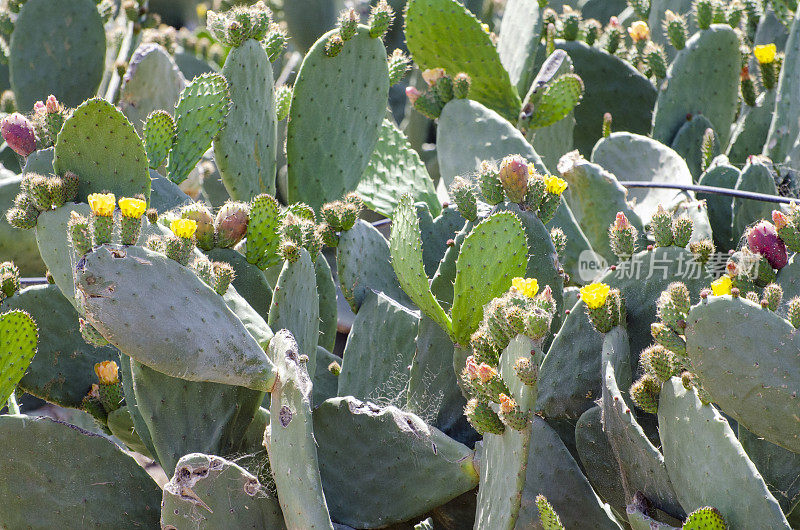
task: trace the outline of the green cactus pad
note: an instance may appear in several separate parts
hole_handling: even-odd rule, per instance
[[[428,206],[417,203],[416,208],[420,223],[421,238],[423,243],[423,261],[425,265],[426,275],[433,276],[436,272],[441,260],[449,249],[448,241],[454,238],[465,225],[466,221],[454,206],[443,209],[438,217],[432,218]]]
[[[0,239],[3,243],[3,249],[0,253],[0,260],[13,259],[23,275],[30,276],[43,274],[46,268],[39,254],[34,231],[20,230],[11,226],[6,219],[5,212],[11,208],[18,193],[22,177],[2,172],[0,176],[0,211],[4,215],[0,216]]]
[[[565,118],[578,104],[581,98],[584,87],[579,76],[572,74],[564,74],[547,86],[534,110],[530,124],[533,128],[547,127]]]
[[[148,162],[151,169],[158,169],[167,157],[175,139],[176,131],[174,120],[170,114],[165,111],[160,111],[148,115],[143,129],[143,133]]]
[[[464,241],[457,261],[452,312],[452,325],[453,337],[458,344],[467,344],[470,336],[477,328],[483,316],[483,306],[494,298],[509,290],[512,278],[524,276],[526,271],[528,244],[524,229],[519,219],[511,212],[501,212],[488,217],[474,228]]]
[[[119,439],[131,450],[139,453],[149,458],[153,458],[147,447],[142,441],[135,429],[130,411],[128,406],[125,405],[112,412],[108,415],[107,425],[112,434]]]
[[[311,401],[312,384],[304,363],[299,360],[300,353],[297,344],[289,331],[281,329],[270,342],[269,353],[278,374],[271,397],[269,431],[265,437],[272,473],[277,487],[278,499],[283,510],[286,523],[288,528],[326,528],[333,529],[320,476],[319,463],[327,458],[323,455],[319,459],[312,420]],[[320,450],[327,444],[321,442]]]
[[[336,258],[339,283],[343,293],[353,311],[357,312],[369,289],[383,293],[404,305],[411,305],[409,297],[401,288],[392,266],[389,244],[377,229],[363,220],[358,220],[352,229],[341,233]]]
[[[378,140],[387,102],[389,85],[386,51],[381,40],[370,38],[368,27],[360,26],[357,35],[346,43],[343,50],[335,57],[328,57],[324,50],[328,34],[320,38],[307,54],[295,80],[287,135],[286,150],[288,161],[288,203],[304,202],[316,208],[356,189]],[[346,142],[336,142],[334,138],[347,138]]]
[[[159,487],[133,458],[124,453],[112,442],[100,436],[71,425],[46,418],[17,415],[0,417],[0,440],[4,449],[0,458],[2,473],[0,492],[4,501],[0,507],[0,519],[9,527],[57,528],[69,521],[90,521],[94,525],[112,528],[151,528],[157,526],[161,491]]]
[[[587,478],[599,496],[608,503],[615,512],[624,513],[626,505],[624,488],[615,454],[607,435],[604,431],[601,419],[602,411],[601,406],[594,406],[582,414],[575,426],[575,443],[580,462]]]
[[[160,521],[162,528],[209,530],[224,527],[234,521],[237,526],[256,528],[285,528],[284,519],[277,501],[257,478],[235,463],[220,457],[198,453],[183,456],[178,463],[176,471],[164,488]]]
[[[734,126],[727,150],[727,154],[731,161],[738,165],[744,165],[751,154],[761,153],[767,140],[770,126],[775,111],[776,91],[771,89],[758,96],[755,107],[743,106],[739,116]]]
[[[739,90],[739,78],[741,67],[740,39],[729,25],[714,24],[711,28],[697,33],[687,41],[685,48],[679,52],[669,68],[666,81],[659,91],[653,117],[653,139],[666,144],[670,144],[686,119],[687,114],[703,114],[712,124],[719,137],[720,144],[727,145],[731,126],[735,117]]]
[[[796,96],[799,82],[797,74],[800,63],[800,18],[795,17],[792,23],[788,39],[785,45],[786,56],[781,67],[780,79],[775,90],[775,102],[774,111],[770,113],[772,118],[764,148],[764,152],[777,162],[781,164],[793,148],[800,131],[800,127],[790,116],[795,115],[800,110]],[[771,40],[762,43],[776,42]]]
[[[419,221],[411,197],[407,195],[400,199],[398,206],[394,214],[390,244],[392,265],[403,290],[422,311],[450,334],[453,324],[431,292],[424,266],[422,245],[419,228]]]
[[[179,183],[186,179],[190,172],[208,149],[224,124],[230,105],[230,97],[228,83],[221,74],[204,74],[195,78],[183,91],[175,108],[176,138],[167,162],[167,175],[172,182]]]
[[[151,188],[150,207],[162,212],[193,202],[192,198],[182,191],[178,186],[156,171],[151,169],[150,171],[151,183]]]
[[[486,434],[482,443],[482,451],[479,458],[481,483],[478,492],[478,505],[476,515],[476,528],[514,529],[520,510],[522,493],[526,480],[526,471],[531,441],[531,429],[527,428],[521,431],[507,428],[502,435]],[[536,400],[537,387],[524,385],[514,373],[513,365],[519,357],[530,357],[533,350],[533,343],[527,337],[519,336],[512,340],[500,357],[499,372],[508,385],[513,398],[522,411],[531,411]],[[537,365],[541,359],[541,353],[537,351],[531,361]]]
[[[314,424],[319,447],[320,472],[332,515],[337,521],[358,528],[379,528],[419,516],[474,488],[478,482],[473,453],[469,448],[453,440],[437,429],[427,425],[415,415],[390,406],[384,408],[349,397],[329,399],[314,411]],[[347,455],[343,456],[341,449],[347,447]]]
[[[732,528],[790,528],[776,499],[772,496],[755,466],[749,459],[726,420],[712,405],[703,405],[694,391],[685,389],[680,379],[674,377],[664,384],[660,395],[658,415],[660,437],[667,469],[682,507],[688,512],[704,506],[715,506]],[[715,337],[721,336],[717,330]]]
[[[278,264],[280,259],[277,253],[280,243],[280,226],[281,218],[280,205],[277,200],[269,195],[254,198],[250,205],[250,212],[246,235],[247,241],[245,254],[249,262],[264,269]]]
[[[755,435],[739,424],[737,431],[738,439],[746,453],[761,474],[770,491],[779,503],[785,514],[790,513],[792,509],[800,500],[800,484],[797,480],[797,471],[800,467],[800,453],[790,451],[769,442]]]
[[[239,450],[239,443],[264,398],[264,393],[237,386],[216,383],[188,381],[167,376],[135,361],[131,364],[136,406],[146,425],[159,462],[168,474],[172,473],[179,459],[185,454],[204,451],[214,454],[231,454]],[[208,418],[216,418],[212,423]]]
[[[635,180],[649,180],[655,183],[665,182],[686,185],[693,185],[692,175],[685,160],[677,153],[665,145],[645,136],[620,132],[599,141],[592,152],[591,162],[599,165],[622,181]],[[627,199],[633,203],[633,209],[644,224],[649,223],[659,204],[667,207],[689,193],[671,189],[644,189],[627,190]],[[642,227],[637,226],[641,233]]]
[[[633,530],[679,530],[678,528],[658,521],[643,513],[635,504],[627,505],[626,512],[627,520]]]
[[[701,114],[697,114],[692,116],[691,120],[686,121],[679,129],[670,145],[671,149],[675,151],[679,156],[683,158],[691,173],[692,178],[696,181],[702,173],[703,161],[702,145],[706,129],[713,129],[713,124]],[[715,133],[712,155],[712,158],[720,154],[720,145]]]
[[[406,194],[410,194],[416,202],[423,202],[427,204],[432,215],[437,216],[441,213],[441,204],[436,194],[433,181],[416,151],[412,149],[405,135],[390,121],[385,119],[382,124],[380,137],[377,143],[356,191],[369,209],[390,218],[397,207],[398,199]]]
[[[105,64],[106,39],[103,23],[93,0],[78,0],[67,2],[56,0],[30,0],[25,3],[17,18],[10,43],[9,75],[17,106],[21,112],[29,112],[37,100],[43,101],[52,94],[68,107],[75,107],[95,94],[101,81]]]
[[[118,104],[123,113],[131,122],[139,134],[146,130],[143,126],[152,112],[159,110],[165,111],[171,115],[186,84],[186,81],[169,53],[160,44],[149,43],[139,46],[132,56],[127,70],[123,77]],[[151,167],[155,167],[151,157]],[[170,140],[167,150],[172,143]]]
[[[749,157],[747,164],[743,169],[736,184],[736,190],[760,193],[770,195],[778,195],[774,175],[775,168],[769,159],[762,157]],[[749,225],[763,219],[771,219],[771,212],[774,208],[773,204],[760,201],[734,199],[732,209],[733,218],[732,229],[732,235],[733,241],[738,241]]]
[[[239,385],[263,391],[271,390],[275,376],[272,364],[265,355],[260,343],[270,340],[271,333],[265,322],[251,309],[249,325],[236,316],[236,304],[250,307],[230,288],[224,300],[191,271],[162,255],[140,247],[129,247],[121,251],[102,247],[87,255],[80,268],[76,282],[88,319],[113,344],[129,355],[168,375],[194,381],[203,381]],[[163,291],[163,285],[171,285],[169,294]],[[154,294],[165,293],[166,301]],[[208,340],[209,334],[214,337],[213,342]],[[226,300],[231,304],[232,308],[226,307]],[[146,326],[148,333],[140,333]],[[179,297],[170,293],[183,293]]]
[[[319,305],[317,292],[315,267],[306,249],[300,249],[300,257],[295,263],[285,262],[277,281],[270,309],[268,323],[272,329],[287,329],[291,331],[298,345],[300,354],[308,356],[307,369],[309,376],[313,378],[316,367],[315,358],[318,344],[319,330]]]
[[[616,262],[617,258],[611,248],[607,228],[613,223],[618,212],[623,212],[640,234],[644,231],[642,221],[627,201],[627,191],[617,180],[615,176],[596,164],[590,163],[575,153],[570,153],[563,158],[559,164],[559,171],[570,186],[565,193],[565,198],[582,230],[591,244],[591,248],[610,262]]]
[[[0,403],[4,403],[14,392],[17,385],[22,378],[37,351],[38,343],[38,327],[31,315],[22,310],[17,309],[0,314],[0,375]]]
[[[733,200],[729,197],[713,194],[698,193],[696,198],[706,201],[709,219],[712,230],[714,243],[719,252],[735,248],[735,243],[732,238],[732,221],[733,217],[732,210]],[[700,177],[699,185],[712,186],[730,189],[735,189],[736,184],[740,177],[741,171],[732,165],[722,161],[709,169]]]
[[[86,343],[81,335],[78,319],[79,315],[55,285],[42,285],[27,288],[3,302],[3,308],[24,310],[37,322],[39,333],[38,351],[26,373],[19,383],[19,387],[26,392],[52,403],[65,407],[80,408],[82,399],[89,391],[93,382],[97,383],[93,368],[95,364],[107,360],[117,360],[118,354],[112,347],[97,348]]]
[[[379,402],[383,399],[390,400],[407,384],[408,374],[407,368],[411,363],[415,353],[419,319],[418,315],[380,293],[369,292],[353,323],[343,354],[342,370],[338,380],[338,396],[351,396],[361,399],[368,399]]]
[[[318,345],[330,351],[334,349],[336,340],[338,321],[338,312],[336,286],[334,281],[332,272],[327,260],[323,254],[319,254],[314,264],[316,277],[317,293],[319,300],[319,334]]]
[[[615,373],[620,373],[610,360],[608,349],[614,341],[612,334],[624,335],[625,346],[627,350],[627,334],[620,328],[615,328],[605,337],[603,353],[603,387],[602,396],[603,426],[618,463],[627,502],[631,502],[637,492],[641,492],[659,509],[675,515],[685,515],[670,481],[662,454],[658,450],[649,440],[634,416],[629,400],[620,391]],[[630,372],[630,365],[625,351],[622,366]],[[630,385],[630,374],[625,383],[622,376],[620,382],[626,390]]]
[[[277,138],[273,72],[267,55],[260,43],[251,39],[239,47],[233,48],[228,55],[221,73],[225,76],[230,90],[231,106],[223,127],[214,142],[215,160],[226,188],[233,199],[247,201],[261,193],[275,194]]]
[[[507,72],[511,83],[520,95],[526,93],[534,77],[533,67],[539,50],[543,26],[543,8],[536,3],[525,0],[511,0],[506,4],[499,32],[499,39],[497,45],[497,51],[500,61]]]
[[[92,211],[87,204],[66,203],[63,207],[42,213],[37,220],[36,235],[37,245],[42,258],[62,294],[75,306],[73,274],[76,260],[73,249],[67,237],[67,228],[70,216],[73,211],[88,217]]]
[[[800,391],[800,359],[789,353],[796,351],[800,340],[789,322],[743,298],[714,297],[692,308],[687,319],[686,337],[687,341],[687,354],[692,362],[693,371],[704,388],[721,408],[749,430],[771,442],[795,452],[800,452],[800,420],[796,413]]]
[[[77,202],[86,202],[88,194],[106,190],[115,193],[117,197],[132,197],[142,193],[149,202],[151,185],[146,151],[133,126],[123,114],[111,104],[101,99],[91,99],[80,105],[65,122],[55,144],[53,167],[58,175],[70,170],[80,177]]]
[[[248,262],[239,252],[229,248],[214,248],[208,253],[208,257],[213,261],[225,262],[233,267],[235,275],[232,285],[240,296],[266,321],[268,317],[272,296],[272,290],[265,276],[264,272]]]
[[[573,137],[574,146],[585,156],[589,156],[595,143],[602,137],[602,123],[605,112],[612,114],[615,128],[638,134],[645,134],[649,132],[652,111],[657,95],[652,83],[640,73],[629,63],[596,47],[589,46],[582,41],[562,41],[558,40],[555,46],[567,52],[574,64],[575,72],[584,81],[585,91],[581,104],[575,109],[576,124]],[[546,55],[541,51],[537,57],[543,61]],[[540,67],[538,59],[535,68]]]
[[[521,107],[521,100],[509,77],[488,32],[483,29],[481,22],[456,0],[411,0],[407,7],[405,25],[407,44],[415,62],[421,69],[444,68],[452,77],[461,72],[467,73],[471,78],[470,97],[497,112],[509,121],[516,121]],[[458,34],[459,38],[453,39],[452,34]]]

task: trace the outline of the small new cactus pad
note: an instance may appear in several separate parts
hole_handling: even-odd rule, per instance
[[[146,120],[143,130],[144,141],[150,169],[158,169],[166,159],[174,142],[176,133],[176,127],[173,117],[167,112],[163,110],[157,110],[149,115]]]
[[[546,530],[563,530],[564,528],[558,515],[550,504],[545,496],[540,494],[536,498],[536,503],[542,527]]]
[[[27,369],[37,351],[38,343],[38,326],[27,312],[20,310],[13,310],[0,315],[0,403],[5,403],[14,390]]]
[[[172,182],[179,183],[186,179],[189,173],[193,169],[224,125],[230,105],[230,95],[227,80],[220,74],[204,74],[195,78],[183,91],[175,108],[176,138],[167,162],[167,175]]]
[[[11,84],[17,105],[21,112],[29,112],[38,100],[44,101],[51,93],[69,107],[78,106],[86,99],[95,95],[103,75],[106,53],[106,38],[103,22],[93,0],[76,0],[65,3],[59,0],[31,0],[26,2],[18,15],[10,42],[10,56],[9,67]]]
[[[294,85],[286,143],[288,163],[288,183],[287,198],[290,203],[305,202],[315,209],[356,189],[379,137],[388,95],[389,84],[386,51],[380,39],[372,39],[366,26],[359,26],[358,34],[345,43],[342,51],[334,57],[328,57],[323,48],[327,39],[324,35],[309,51],[304,60]],[[349,138],[343,143],[332,141],[333,138]]]
[[[89,194],[102,191],[112,192],[121,197],[133,197],[141,193],[149,203],[151,180],[148,170],[148,160],[144,145],[129,120],[113,105],[96,97],[87,101],[74,110],[70,118],[66,120],[57,138],[54,151],[53,168],[59,176],[69,171],[77,175],[79,180],[77,201],[85,203]]]

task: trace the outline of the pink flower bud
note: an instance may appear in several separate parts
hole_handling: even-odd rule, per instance
[[[46,113],[46,105],[41,101],[37,101],[34,105],[33,109],[35,114],[42,114]]]
[[[789,221],[785,214],[777,210],[773,210],[772,215],[772,219],[776,229],[780,230],[788,225]]]
[[[765,257],[773,268],[779,270],[787,264],[788,260],[788,256],[784,242],[778,236],[775,226],[767,221],[761,221],[749,230],[747,234],[747,240],[749,249],[753,252],[760,254]]]
[[[36,150],[36,136],[33,124],[24,116],[18,113],[14,113],[5,117],[0,124],[0,133],[9,146],[17,153],[21,156],[26,157],[32,152]]]
[[[50,95],[46,101],[45,108],[47,113],[59,113],[62,109],[61,105],[57,99],[54,95]]]
[[[408,86],[406,89],[406,95],[412,105],[413,105],[422,94],[418,89],[412,86]]]
[[[617,212],[614,227],[617,230],[626,230],[632,226],[623,212]]]

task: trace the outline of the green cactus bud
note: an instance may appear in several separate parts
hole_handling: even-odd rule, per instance
[[[226,293],[230,285],[235,278],[235,271],[229,263],[216,261],[212,264],[215,281],[213,285],[214,290],[221,296]]]
[[[476,382],[479,393],[487,399],[496,403],[500,403],[501,395],[510,393],[505,383],[495,369],[486,364],[481,364],[478,368],[479,378]]]
[[[662,293],[657,302],[657,315],[661,322],[677,333],[682,333],[685,328],[686,324],[687,313],[681,310],[679,306],[673,302],[667,291]]]
[[[187,266],[194,247],[194,243],[192,239],[178,237],[173,234],[171,234],[162,238],[163,247],[163,251],[166,256],[184,266]]]
[[[669,297],[671,301],[675,306],[677,310],[684,314],[688,314],[691,304],[690,294],[688,289],[684,283],[680,282],[674,282],[669,284],[665,292]]]
[[[539,368],[527,358],[521,357],[515,361],[513,368],[520,380],[526,385],[531,386],[535,386],[538,380]]]
[[[327,368],[329,372],[333,375],[338,377],[341,373],[341,365],[336,361],[332,361],[328,366]]]
[[[290,241],[283,241],[279,248],[279,254],[283,260],[291,263],[295,263],[299,259],[300,255],[299,246],[294,243]]]
[[[107,346],[109,343],[92,325],[82,318],[79,318],[79,324],[82,337],[86,343],[98,347]]]
[[[584,32],[584,40],[588,46],[593,46],[600,35],[602,30],[601,24],[595,19],[589,19],[584,22],[583,30]]]
[[[562,524],[558,515],[553,508],[544,495],[540,494],[536,498],[536,503],[539,514],[540,522],[543,530],[564,530],[564,526]]]
[[[609,228],[609,238],[611,249],[620,260],[627,260],[636,252],[636,242],[638,238],[638,231],[629,221],[623,212],[617,212],[615,221]]]
[[[93,391],[83,398],[81,405],[81,409],[91,415],[100,425],[105,426],[107,421],[108,414],[100,400],[99,395],[99,387],[93,389]]]
[[[293,93],[292,88],[282,84],[281,86],[277,87],[275,92],[276,106],[276,117],[279,122],[285,119],[289,116],[292,97]]]
[[[270,24],[269,31],[262,43],[262,45],[268,57],[270,62],[274,62],[284,50],[288,42],[288,37],[285,31],[277,24]]]
[[[709,167],[714,157],[714,148],[716,140],[715,134],[713,129],[707,128],[703,136],[701,146],[701,170],[704,171]]]
[[[230,20],[226,26],[226,34],[225,43],[233,47],[238,47],[243,44],[249,34],[249,28],[245,27],[239,20]]]
[[[141,231],[143,220],[141,217],[130,217],[122,215],[120,218],[120,237],[122,245],[135,245],[139,238]]]
[[[457,74],[453,81],[453,94],[454,98],[459,99],[464,99],[468,98],[469,93],[471,84],[471,79],[469,75],[464,72]]]
[[[399,49],[395,49],[388,59],[389,79],[390,86],[394,86],[402,80],[411,67],[411,58],[405,54]]]
[[[712,0],[695,0],[694,7],[693,7],[696,24],[700,30],[709,29],[713,19],[713,5]]]
[[[535,341],[541,341],[548,333],[550,328],[550,324],[552,320],[552,314],[544,309],[539,307],[533,307],[525,313],[525,324],[523,334],[531,339]]]
[[[495,298],[484,308],[484,319],[489,339],[494,347],[499,351],[505,349],[508,345],[512,337],[509,336],[505,312],[505,306],[502,298]]]
[[[745,15],[745,11],[744,6],[737,1],[729,3],[726,15],[726,21],[728,25],[735,29],[739,27]]]
[[[559,258],[563,259],[564,254],[568,241],[566,234],[564,233],[562,229],[556,227],[550,230],[550,237]]]
[[[561,194],[547,192],[538,208],[537,215],[543,224],[549,223],[553,218],[561,202]]]
[[[324,246],[332,248],[338,247],[339,237],[336,231],[327,223],[321,223],[317,228],[318,235],[320,238]]]
[[[720,512],[716,508],[710,507],[702,507],[689,514],[682,527],[683,530],[727,530],[728,526]]]
[[[249,11],[250,19],[252,26],[250,34],[250,38],[259,41],[263,40],[266,36],[270,29],[271,23],[271,10],[265,5],[263,1],[259,1],[250,7]]]
[[[9,114],[15,113],[17,109],[13,91],[9,90],[4,90],[0,96],[0,111]]]
[[[158,235],[152,235],[148,237],[145,243],[145,247],[152,251],[160,253],[165,254],[166,246],[163,237]]]
[[[214,229],[217,246],[224,248],[229,248],[234,246],[245,236],[249,217],[249,207],[245,202],[228,202],[223,205],[218,213],[214,222]]]
[[[693,229],[693,221],[686,215],[679,217],[672,222],[673,244],[678,247],[683,248],[688,245],[692,235]]]
[[[499,435],[503,433],[506,428],[498,416],[492,409],[488,403],[477,398],[472,398],[467,403],[464,413],[469,422],[478,433],[483,434],[490,433]]]
[[[542,12],[543,26],[543,30],[542,37],[545,38],[546,37],[547,27],[551,24],[555,26],[558,22],[559,17],[556,11],[550,7],[548,7]]]
[[[344,46],[344,42],[341,37],[338,33],[334,33],[329,37],[327,42],[325,46],[325,52],[326,56],[331,57],[335,57],[340,53]]]
[[[757,271],[753,280],[753,282],[756,286],[763,287],[775,281],[776,277],[775,271],[765,257],[759,256]]]
[[[650,6],[650,0],[628,0],[628,5],[631,7],[638,18],[645,21],[649,18]]]
[[[573,41],[578,39],[582,20],[580,12],[574,10],[568,6],[564,6],[564,11],[561,19],[562,23],[562,39],[569,41]]]
[[[621,50],[620,45],[623,39],[623,35],[622,28],[616,18],[612,18],[606,27],[605,34],[606,36],[605,49],[608,53],[613,55]]]
[[[25,187],[35,206],[41,211],[46,211],[52,209],[53,205],[53,198],[51,192],[50,179],[42,175],[31,173],[23,177],[26,182]]]
[[[665,10],[664,27],[664,31],[671,45],[678,50],[682,50],[685,46],[688,34],[687,23],[684,17],[669,10]]]
[[[492,206],[503,202],[504,198],[503,188],[499,178],[497,168],[487,161],[482,161],[480,167],[478,177],[478,183],[484,201]]]
[[[106,384],[99,384],[99,399],[105,410],[110,413],[120,408],[124,399],[124,393],[122,385],[118,380],[116,383]]]
[[[788,302],[787,314],[787,318],[794,328],[800,328],[800,297],[795,297]]]
[[[77,255],[82,256],[91,250],[92,246],[91,235],[89,224],[89,220],[84,216],[72,211],[68,223],[68,233],[69,239]]]
[[[92,245],[94,247],[110,242],[113,231],[114,217],[110,216],[97,215],[92,213],[90,220],[90,230]]]
[[[355,9],[351,9],[341,12],[338,19],[339,33],[343,41],[347,41],[355,36],[358,28],[359,21],[359,17]]]
[[[611,135],[612,129],[612,123],[613,119],[611,113],[606,112],[603,117],[602,132],[602,137],[607,138]]]
[[[650,42],[647,45],[644,51],[644,61],[654,77],[657,79],[665,79],[667,72],[667,61],[666,56],[662,47],[654,43]]]
[[[383,37],[389,29],[393,21],[394,15],[394,11],[385,0],[381,0],[372,8],[368,22],[369,29],[369,33],[372,38],[383,38]]]
[[[138,22],[139,18],[141,14],[140,7],[139,3],[135,0],[126,0],[121,4],[121,9],[125,14],[127,19],[132,22]]]
[[[758,95],[753,77],[749,73],[749,68],[745,66],[742,68],[742,72],[740,78],[740,90],[743,102],[750,107],[755,107]]]
[[[335,202],[325,204],[320,208],[320,213],[324,221],[335,231],[342,231],[342,213],[343,205],[339,200]]]
[[[498,415],[503,424],[510,428],[518,431],[522,431],[527,427],[529,419],[527,412],[521,410],[514,399],[504,393],[499,395],[500,401],[500,410]]]
[[[48,188],[52,203],[52,207],[58,208],[64,205],[67,200],[67,195],[66,184],[62,178],[57,176],[53,176],[48,179]]]
[[[659,205],[658,208],[657,213],[653,215],[651,223],[651,230],[657,247],[667,247],[673,245],[672,216]]]
[[[470,340],[470,344],[475,361],[479,364],[484,363],[494,366],[498,364],[500,353],[492,341],[485,326],[481,325],[473,334]]]
[[[674,354],[658,344],[650,346],[641,352],[640,357],[640,364],[644,371],[653,376],[660,382],[666,381],[675,374]]]
[[[760,300],[758,295],[753,291],[749,291],[745,293],[745,299],[749,300],[755,304],[760,304]]]
[[[0,301],[4,298],[10,297],[20,290],[20,276],[19,269],[11,261],[0,263]]]
[[[473,221],[477,219],[477,201],[478,189],[475,184],[457,175],[454,179],[450,187],[450,194],[454,201],[460,214],[468,221]]]
[[[761,4],[760,0],[743,0],[745,14],[747,21],[747,33],[748,37],[751,41],[754,40],[755,34],[762,15]]]
[[[662,323],[653,323],[651,326],[651,333],[656,342],[677,355],[682,357],[686,355],[686,344],[684,339],[666,325]]]
[[[708,262],[711,256],[715,251],[715,247],[713,243],[710,239],[705,239],[705,240],[690,242],[689,248],[694,257],[694,260],[704,265]]]
[[[436,119],[440,116],[443,106],[439,100],[430,92],[420,93],[415,87],[407,87],[406,93],[412,105],[419,113],[432,120]]]
[[[555,41],[557,34],[556,26],[553,22],[546,25],[546,56],[550,57],[555,50]]]
[[[777,311],[782,301],[783,295],[783,290],[781,286],[774,283],[770,283],[764,288],[763,295],[763,299],[767,301],[767,307],[772,311]]]
[[[452,78],[445,74],[437,79],[433,87],[433,91],[436,98],[440,103],[443,106],[454,98],[454,91]]]
[[[637,407],[647,413],[656,414],[658,411],[658,402],[661,389],[661,383],[656,377],[650,374],[645,374],[632,385],[629,392],[632,399]]]
[[[205,256],[195,258],[191,264],[191,268],[202,281],[214,289],[216,282],[213,265],[211,261]]]

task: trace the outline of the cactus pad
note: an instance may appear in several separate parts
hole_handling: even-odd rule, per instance
[[[150,169],[157,169],[166,159],[175,139],[176,129],[175,123],[173,118],[167,111],[156,111],[149,115],[143,128],[143,134],[148,161]]]
[[[36,323],[27,312],[20,310],[13,310],[0,315],[0,375],[0,403],[5,402],[13,392],[32,360],[37,351],[38,343],[38,328]]]

